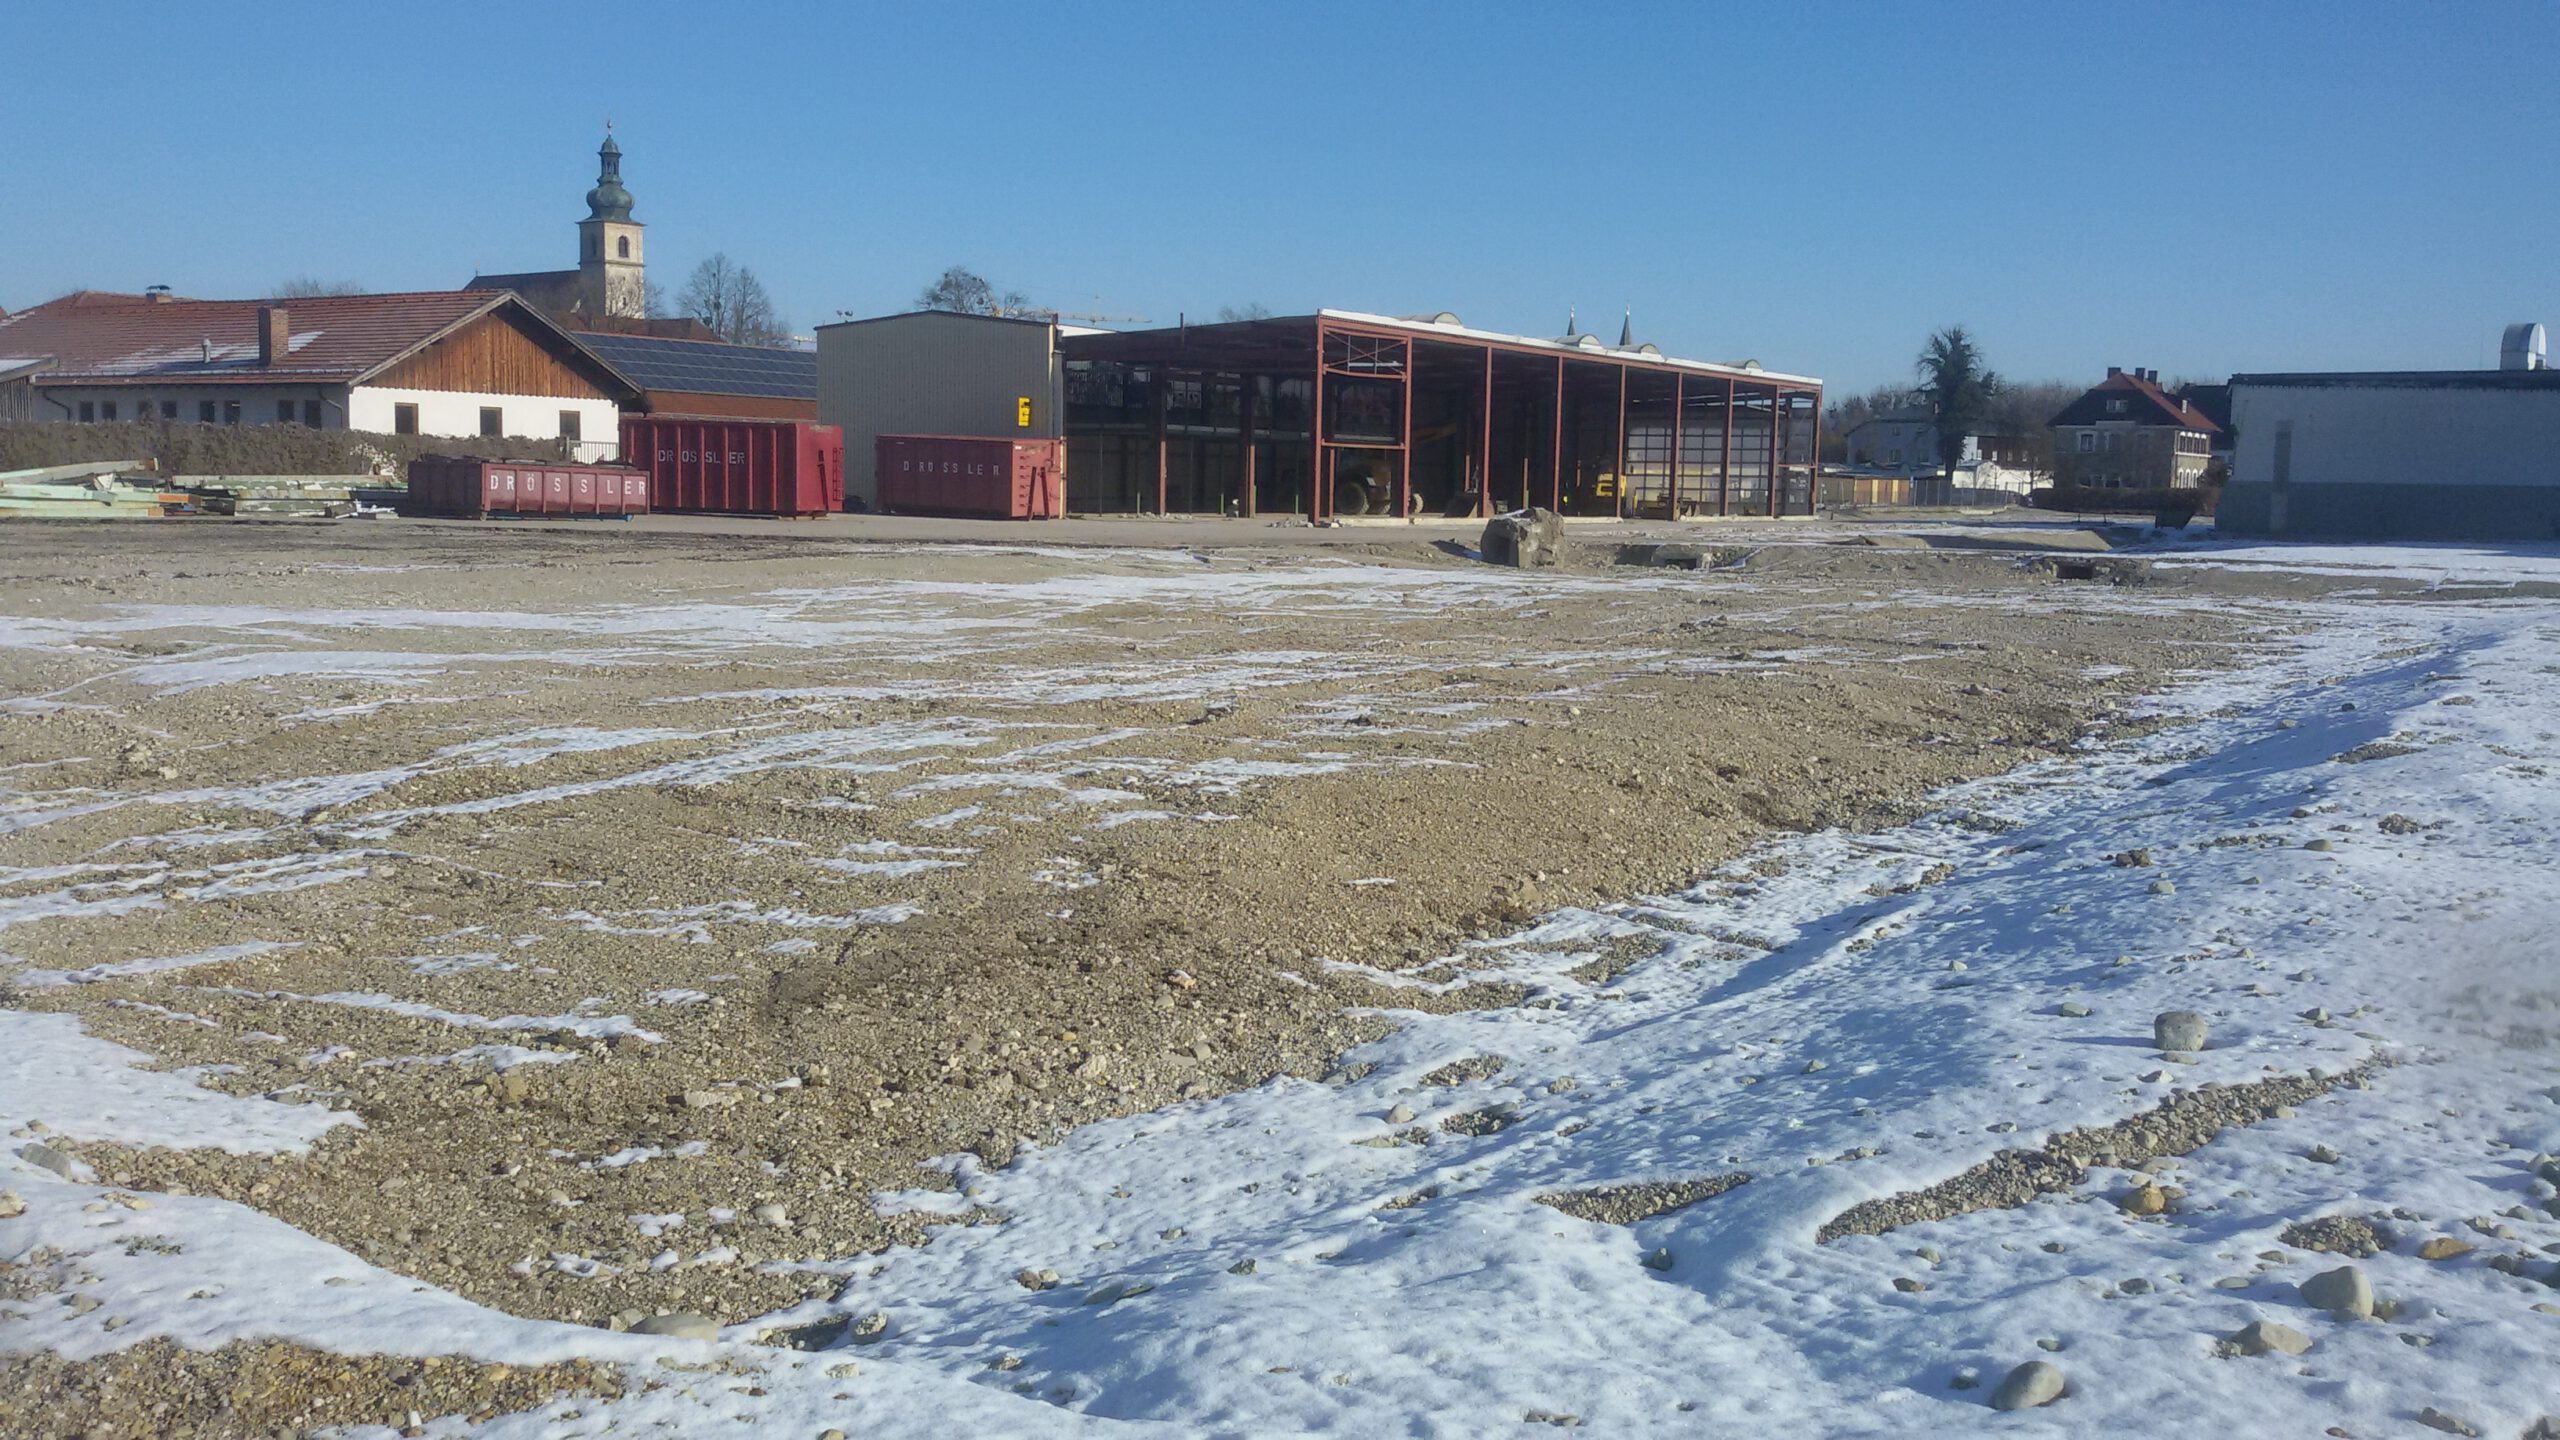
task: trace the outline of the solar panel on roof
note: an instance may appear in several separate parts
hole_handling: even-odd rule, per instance
[[[815,352],[608,334],[581,335],[582,341],[637,384],[646,389],[745,396],[815,400],[817,389]]]

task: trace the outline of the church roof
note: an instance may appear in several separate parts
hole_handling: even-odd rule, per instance
[[[554,286],[575,286],[581,277],[581,272],[574,269],[540,272],[522,272],[474,275],[463,289],[470,291],[512,290],[524,295]]]

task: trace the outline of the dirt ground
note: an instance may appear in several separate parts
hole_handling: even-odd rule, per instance
[[[736,1324],[832,1287],[778,1265],[918,1240],[924,1219],[875,1212],[873,1193],[950,1183],[920,1162],[972,1150],[992,1164],[1079,1124],[1326,1066],[1388,1007],[1513,1004],[1521,997],[1394,984],[1541,911],[1679,887],[1775,830],[1898,824],[1936,787],[2067,747],[2166,677],[2233,658],[2208,572],[2116,568],[2074,583],[2030,552],[1747,542],[1699,572],[1613,566],[1610,541],[1578,537],[1564,571],[1502,572],[1396,536],[1321,550],[973,548],[553,529],[165,524],[10,527],[0,545],[0,1004],[77,1012],[87,1027],[229,1092],[321,1101],[362,1118],[300,1157],[59,1145],[115,1184],[236,1199],[395,1269],[517,1314],[618,1326],[677,1309]],[[0,1096],[0,1125],[41,1138]]]

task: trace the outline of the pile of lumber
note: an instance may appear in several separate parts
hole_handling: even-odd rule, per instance
[[[260,517],[343,517],[392,513],[405,490],[371,475],[162,475],[140,461],[107,461],[0,472],[0,518],[147,518],[176,514]]]
[[[197,504],[194,496],[171,488],[136,462],[88,462],[79,464],[0,472],[0,518],[148,518],[191,511]]]
[[[194,496],[205,513],[236,516],[309,516],[340,517],[371,513],[396,505],[399,487],[385,487],[378,477],[367,475],[195,475],[172,477],[175,486]]]

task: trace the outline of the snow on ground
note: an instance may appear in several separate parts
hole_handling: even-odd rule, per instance
[[[240,1206],[177,1196],[131,1211],[0,1148],[0,1175],[29,1208],[0,1227],[0,1259],[46,1245],[81,1258],[65,1303],[0,1315],[0,1347],[86,1355],[168,1334],[194,1346],[272,1334],[348,1351],[457,1352],[526,1365],[581,1354],[633,1364],[665,1387],[429,1433],[494,1437],[693,1434],[743,1421],[782,1434],[1487,1434],[1568,1416],[1589,1432],[2070,1435],[2202,1420],[2227,1433],[2405,1433],[2425,1406],[2508,1436],[2553,1409],[2560,1291],[2484,1263],[2518,1253],[2541,1275],[2560,1236],[2528,1157],[2560,1149],[2560,1067],[2549,1044],[2560,979],[2545,933],[2556,895],[2560,604],[2521,601],[2298,607],[2309,626],[2268,661],[2165,698],[2157,732],[1949,791],[1931,817],[1897,832],[1780,841],[1683,893],[1559,915],[1455,958],[1426,979],[1508,978],[1532,987],[1527,1005],[1409,1015],[1330,1084],[1290,1081],[1087,1128],[996,1171],[967,1155],[947,1163],[963,1190],[881,1197],[892,1208],[995,1207],[1009,1223],[945,1229],[925,1248],[812,1263],[846,1282],[833,1304],[732,1322],[723,1351],[764,1368],[754,1384],[691,1369],[718,1349],[504,1317],[389,1274]],[[1855,1203],[1927,1186],[2053,1132],[2132,1117],[2184,1087],[2347,1069],[2377,1057],[2375,1077],[2219,1139],[2169,1169],[2181,1207],[2143,1220],[2112,1204],[2134,1177],[2102,1168],[2073,1194],[1822,1244],[1816,1230]],[[288,1148],[343,1116],[198,1091],[55,1017],[0,1013],[0,1122],[82,1137]],[[2390,1211],[2393,1248],[2362,1263],[2398,1317],[2350,1324],[2306,1308],[2293,1284],[2336,1261],[2278,1244],[2293,1220]],[[1575,1219],[1535,1199],[1560,1189],[1740,1174],[1738,1188],[1624,1227]],[[741,1345],[767,1324],[885,1313],[877,1344],[808,1354]],[[2059,1365],[2072,1392],[2051,1408],[1998,1417],[1984,1405],[2003,1372],[2027,1359]],[[2221,1358],[2215,1342],[2255,1318],[2284,1322],[2315,1341],[2301,1357]],[[2204,1013],[2213,1041],[2187,1065],[2152,1051],[2151,1017],[2170,1008]],[[721,911],[581,920],[811,926],[879,920]],[[2441,1264],[2414,1255],[2439,1235],[2478,1247]],[[1062,1280],[1035,1291],[1013,1277],[1045,1267]]]
[[[132,1145],[211,1146],[232,1153],[300,1152],[333,1125],[361,1123],[356,1117],[314,1105],[247,1100],[200,1088],[183,1076],[141,1069],[151,1057],[84,1033],[76,1015],[0,1010],[0,1115],[14,1135],[0,1151],[0,1182],[34,1194],[29,1204],[66,1202],[76,1187],[58,1181],[23,1153],[27,1142],[40,1144],[28,1122],[41,1122],[59,1136]],[[25,1235],[0,1235],[0,1256],[23,1259]],[[0,1349],[18,1348],[7,1324],[0,1322]]]
[[[2154,564],[2167,568],[2217,567],[2250,570],[2427,581],[2437,585],[2488,586],[2560,582],[2560,545],[2450,542],[2370,545],[2224,539],[2207,532],[2194,536],[2170,535],[2144,548],[2157,552]]]

